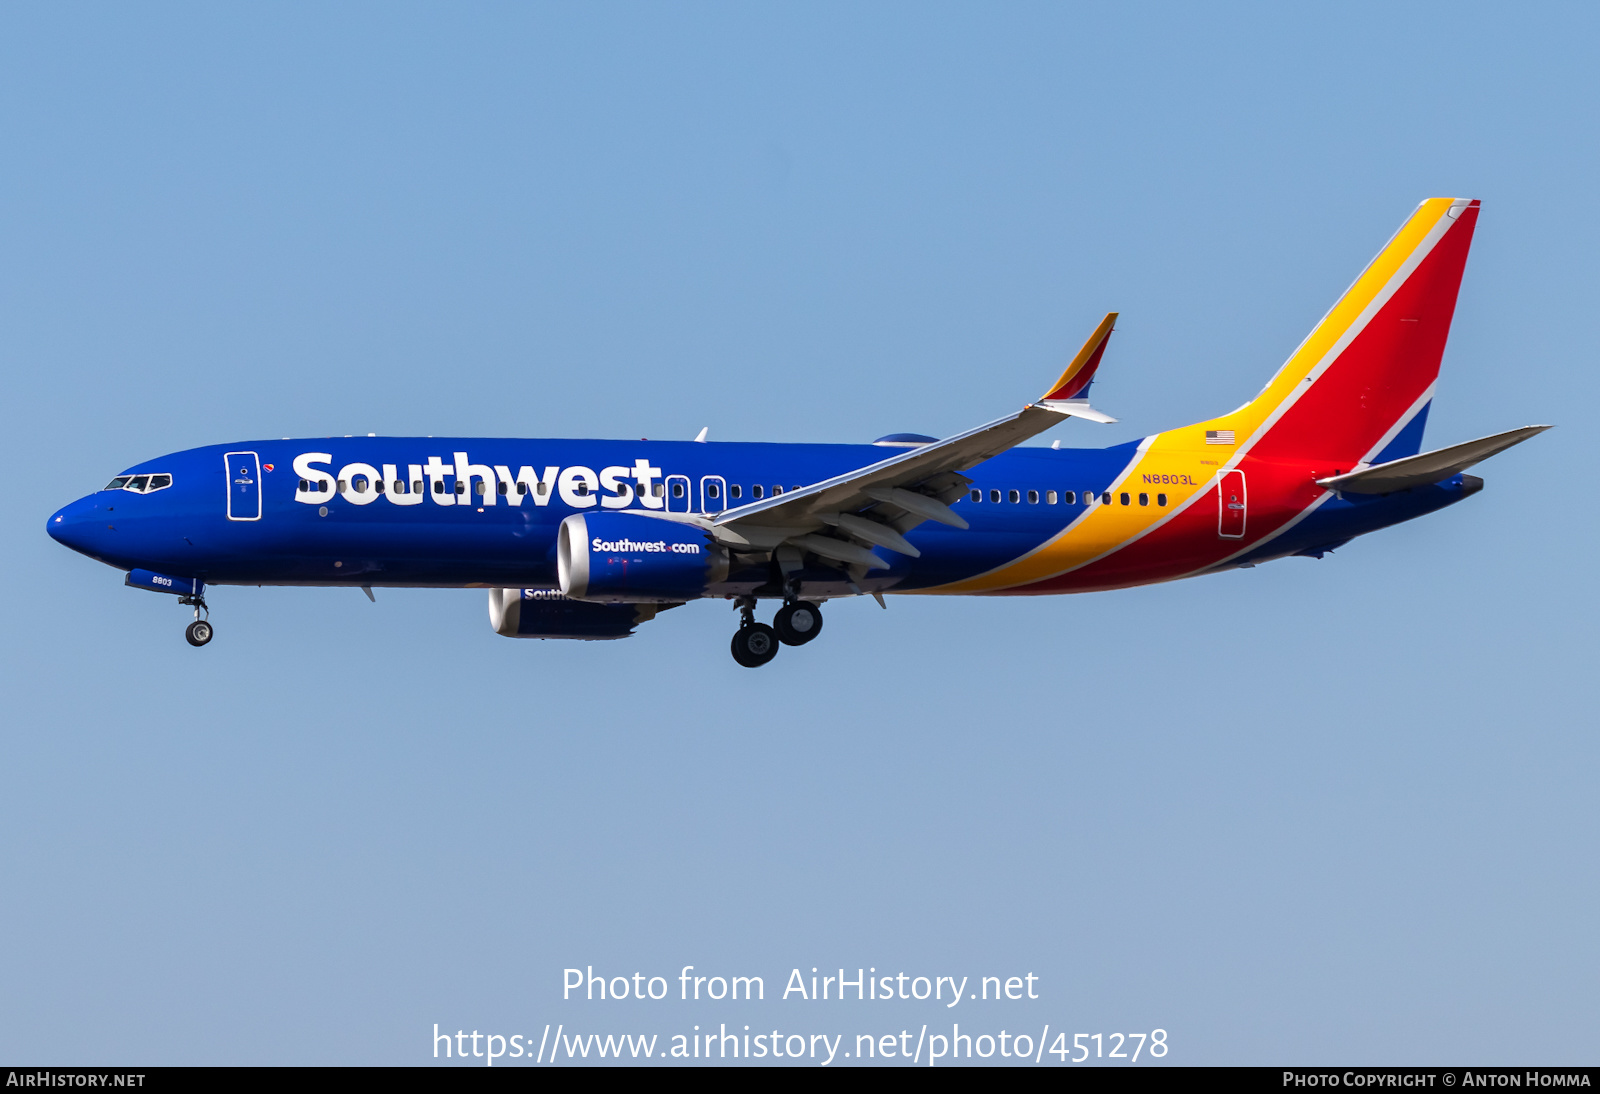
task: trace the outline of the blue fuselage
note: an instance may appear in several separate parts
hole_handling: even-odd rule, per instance
[[[155,490],[105,489],[67,505],[49,519],[53,538],[108,565],[199,579],[209,584],[546,587],[555,584],[557,527],[570,514],[650,509],[710,514],[875,463],[894,451],[872,445],[375,437],[247,442],[188,450],[139,464],[118,477],[170,476],[170,485]],[[926,522],[907,533],[921,557],[881,552],[890,568],[874,573],[874,585],[898,592],[930,591],[1005,566],[1054,538],[1102,498],[1137,456],[1137,442],[1104,449],[1014,448],[966,472],[972,489],[953,506],[971,525],[966,531]],[[1231,566],[1326,549],[1352,537],[1441,508],[1476,490],[1479,480],[1459,476],[1447,482],[1386,497],[1337,497],[1225,564]]]

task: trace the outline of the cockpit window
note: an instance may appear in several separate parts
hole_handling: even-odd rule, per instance
[[[119,476],[106,485],[105,490],[126,490],[134,492],[147,493],[167,488],[172,485],[172,476],[168,474],[144,474],[146,475]]]

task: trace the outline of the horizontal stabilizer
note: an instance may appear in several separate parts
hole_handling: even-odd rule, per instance
[[[1383,494],[1444,481],[1486,459],[1548,429],[1550,425],[1534,425],[1426,453],[1408,457],[1345,474],[1317,480],[1318,485],[1337,492],[1362,494]]]

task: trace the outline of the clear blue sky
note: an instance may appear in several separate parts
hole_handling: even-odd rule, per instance
[[[10,583],[0,623],[0,1059],[30,1063],[423,1062],[434,1022],[449,1030],[673,1032],[716,1023],[855,1035],[949,1021],[923,1003],[823,1010],[771,999],[792,967],[1039,976],[1040,999],[953,1016],[976,1029],[1168,1030],[1174,1063],[1594,1063],[1600,1043],[1595,544],[1597,19],[1593,6],[536,5],[11,5],[0,11],[0,447],[8,474],[0,539]],[[1035,397],[1105,310],[1124,313],[1094,395],[1122,424],[1071,423],[1043,439],[1108,444],[1229,410],[1254,393],[1419,199],[1476,196],[1485,204],[1427,437],[1439,445],[1540,421],[1560,427],[1484,466],[1481,496],[1330,555],[1145,590],[1074,597],[837,603],[821,641],[752,673],[728,658],[728,607],[691,604],[612,644],[512,642],[492,634],[480,592],[217,589],[211,647],[183,644],[183,610],[48,540],[44,518],[135,461],[192,446],[267,436],[378,433],[866,440],[891,431],[956,432]],[[674,976],[682,965],[767,978],[759,1006],[561,1002],[563,967]]]

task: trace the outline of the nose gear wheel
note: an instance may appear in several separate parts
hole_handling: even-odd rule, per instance
[[[209,610],[203,596],[184,596],[179,599],[179,604],[194,607],[194,621],[185,628],[185,638],[191,646],[200,647],[210,642],[214,635],[214,628],[209,622]],[[201,614],[203,610],[205,619]]]

